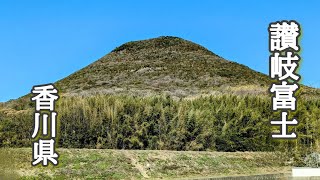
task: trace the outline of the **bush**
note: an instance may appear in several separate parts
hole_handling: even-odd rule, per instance
[[[319,168],[320,162],[320,153],[318,153],[314,152],[310,154],[305,157],[304,162],[307,167]]]

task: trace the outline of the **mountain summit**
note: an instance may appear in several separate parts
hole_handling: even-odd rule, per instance
[[[192,42],[183,39],[178,37],[166,36],[160,36],[162,37],[146,40],[129,42],[122,45],[113,50],[112,52],[119,52],[124,51],[131,52],[135,53],[139,51],[146,51],[155,50],[159,51],[165,49],[172,50],[170,51],[189,52],[200,52],[204,54],[210,55],[214,55],[212,52],[201,46]]]
[[[88,94],[96,92],[103,93],[121,93],[137,95],[148,95],[156,93],[166,93],[176,97],[184,97],[211,93],[233,89],[244,90],[243,87],[249,87],[246,91],[258,92],[266,92],[267,88],[270,84],[269,78],[265,75],[255,71],[243,65],[230,61],[225,60],[202,46],[178,37],[164,36],[147,40],[128,42],[118,47],[102,58],[88,66],[55,83],[63,94]]]

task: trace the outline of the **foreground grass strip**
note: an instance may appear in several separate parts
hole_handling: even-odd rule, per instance
[[[288,172],[291,168],[283,165],[283,160],[279,154],[270,152],[207,152],[185,151],[126,150],[92,149],[60,149],[56,150],[60,153],[59,165],[55,167],[50,165],[46,167],[39,166],[35,167],[31,167],[31,148],[4,148],[0,150],[1,163],[0,166],[0,179],[38,179],[88,179],[92,178],[97,179],[148,179],[146,178],[159,179],[161,178],[168,179],[191,177],[217,176],[259,174]]]

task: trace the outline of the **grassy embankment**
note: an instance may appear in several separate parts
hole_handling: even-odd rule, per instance
[[[291,168],[285,165],[286,160],[280,154],[267,152],[208,152],[186,151],[163,151],[141,150],[128,150],[86,149],[58,149],[57,152],[60,153],[59,164],[57,167],[51,165],[44,167],[40,166],[34,167],[31,166],[31,160],[32,152],[31,148],[11,148],[7,149],[0,149],[1,164],[0,165],[1,172],[0,179],[7,179],[11,177],[22,179],[86,179],[90,178],[115,179],[171,179],[189,177],[236,175],[261,174],[268,173],[288,172]]]

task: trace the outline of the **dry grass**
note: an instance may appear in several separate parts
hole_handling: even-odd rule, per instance
[[[115,179],[144,179],[148,178],[155,179],[171,179],[187,177],[237,175],[243,175],[273,173],[288,172],[290,166],[284,166],[285,159],[282,159],[277,153],[265,152],[233,152],[233,153],[219,152],[174,151],[129,150],[113,150],[73,149],[58,149],[57,152],[60,153],[59,164],[57,167],[50,165],[46,167],[39,166],[35,167],[31,167],[31,148],[23,148],[19,149],[0,149],[0,153],[2,162],[0,166],[1,172],[4,172],[12,177],[23,179],[32,179],[34,178],[47,179],[53,178],[58,179],[83,179],[92,178]]]

